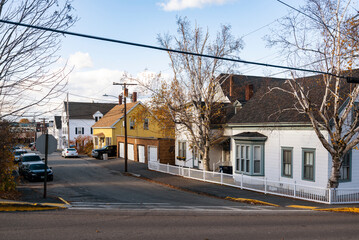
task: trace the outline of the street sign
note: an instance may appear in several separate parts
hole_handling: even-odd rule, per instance
[[[46,134],[42,134],[36,141],[36,148],[41,154],[45,154],[45,148],[46,138]],[[57,149],[57,141],[54,136],[50,135],[48,135],[48,152],[46,153],[50,154],[56,151]]]

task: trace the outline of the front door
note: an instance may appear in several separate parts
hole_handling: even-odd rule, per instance
[[[134,145],[132,144],[128,144],[128,159],[134,161]]]
[[[139,162],[144,163],[145,163],[145,147],[141,145],[138,145],[138,158]]]
[[[124,158],[124,143],[120,142],[119,145],[119,156],[120,158]]]
[[[148,149],[149,161],[153,161],[156,162],[158,160],[157,155],[158,157],[157,152],[157,147],[153,146],[149,146]]]

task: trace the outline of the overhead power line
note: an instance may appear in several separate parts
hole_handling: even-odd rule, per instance
[[[309,72],[319,74],[324,74],[348,79],[343,76],[339,76],[329,73],[321,71],[305,69],[298,68],[285,66],[276,65],[263,63],[243,60],[231,58],[221,57],[210,55],[190,52],[172,49],[143,44],[113,39],[97,36],[67,31],[37,26],[23,23],[4,20],[0,19],[0,22],[8,24],[14,25],[31,28],[63,34],[92,39],[109,42],[117,43],[127,45],[158,50],[163,51],[196,56],[226,61],[248,64],[263,66],[267,67],[284,69],[296,71]]]

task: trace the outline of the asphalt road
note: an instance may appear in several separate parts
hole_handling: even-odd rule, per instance
[[[49,165],[54,169],[54,181],[48,183],[47,194],[50,196],[58,196],[71,203],[73,209],[100,209],[104,208],[129,209],[167,209],[171,210],[180,209],[208,209],[212,210],[221,209],[230,211],[234,208],[247,208],[252,206],[242,203],[238,203],[191,193],[174,189],[130,176],[126,176],[120,172],[103,167],[93,162],[98,160],[94,160],[88,161],[81,158],[62,158],[57,152],[49,156]],[[28,186],[41,192],[44,185],[40,182],[25,183]],[[259,206],[255,208],[269,208],[264,206]]]
[[[62,159],[59,154],[52,154],[49,159],[49,164],[54,170],[54,181],[48,184],[48,195],[61,197],[70,202],[72,207],[66,210],[34,212],[12,212],[0,214],[0,239],[101,239],[358,239],[359,233],[359,215],[344,213],[318,212],[309,210],[283,209],[267,206],[256,206],[209,197],[174,189],[129,176],[125,176],[121,173],[84,159]],[[38,191],[42,191],[43,183],[25,183],[25,185]]]
[[[12,213],[0,213],[0,239],[74,239],[78,240],[85,239],[186,239],[277,239],[358,239],[359,229],[358,230],[359,219],[356,215],[348,214],[319,213],[306,211],[291,212],[275,211],[254,211],[235,213],[178,211],[174,212],[164,211],[148,211],[144,210],[138,211],[108,210],[99,209],[95,210],[68,210],[44,212]]]

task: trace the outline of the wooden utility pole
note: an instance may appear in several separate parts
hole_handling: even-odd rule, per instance
[[[131,85],[136,85],[138,84],[126,83],[119,83],[113,82],[113,85],[119,85],[123,86],[124,90],[123,96],[124,98],[124,119],[125,137],[124,149],[125,161],[125,170],[123,171],[127,172],[128,170],[128,157],[127,140],[127,112],[126,103],[126,99],[128,96],[128,89],[125,87]]]

